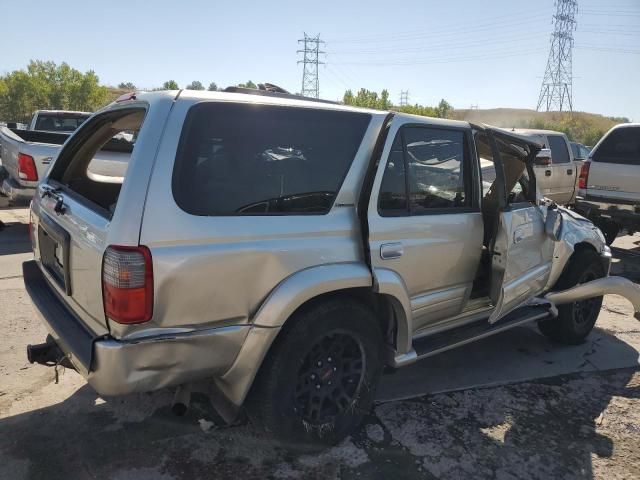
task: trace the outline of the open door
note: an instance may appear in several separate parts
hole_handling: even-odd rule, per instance
[[[545,232],[546,205],[541,205],[541,197],[537,192],[533,164],[541,145],[526,138],[497,129],[487,128],[481,134],[489,146],[495,165],[495,179],[483,199],[483,211],[488,237],[486,241],[491,257],[491,282],[489,295],[495,307],[488,321],[493,323],[543,290],[550,273],[553,254],[553,240]]]

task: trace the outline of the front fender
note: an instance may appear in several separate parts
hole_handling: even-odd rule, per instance
[[[550,274],[547,282],[545,286],[545,291],[551,289],[556,283],[567,265],[568,261],[575,251],[577,245],[587,245],[592,248],[599,254],[603,254],[606,250],[606,243],[601,231],[590,221],[576,213],[563,207],[558,207],[562,217],[562,226],[559,240],[555,242],[553,257]]]

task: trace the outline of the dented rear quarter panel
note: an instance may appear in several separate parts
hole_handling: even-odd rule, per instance
[[[152,321],[142,326],[111,324],[112,332],[123,339],[144,330],[173,327],[206,328],[253,323],[256,315],[267,299],[278,298],[271,294],[284,284],[290,289],[296,272],[322,265],[361,264],[368,276],[354,280],[353,285],[347,281],[335,281],[335,289],[359,287],[372,281],[366,268],[359,224],[355,205],[364,174],[384,118],[384,113],[373,113],[369,126],[351,167],[339,191],[332,209],[326,215],[220,216],[199,216],[182,211],[173,197],[171,182],[176,155],[184,121],[190,108],[204,99],[183,93],[171,112],[158,152],[148,191],[140,235],[140,243],[150,248],[153,260],[154,276],[154,311]],[[272,99],[239,95],[225,94],[223,98],[241,102],[272,103]],[[272,326],[283,324],[286,318],[269,318]],[[317,108],[341,109],[345,107],[319,104]],[[309,107],[308,103],[291,100],[291,105]],[[282,317],[296,307],[291,305],[282,311]],[[221,101],[213,95],[210,101]]]

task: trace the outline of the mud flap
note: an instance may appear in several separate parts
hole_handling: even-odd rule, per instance
[[[613,276],[598,279],[584,283],[563,291],[553,292],[546,294],[544,298],[550,301],[556,305],[560,305],[603,295],[608,294],[615,294],[623,297],[630,301],[634,308],[634,317],[640,321],[640,286],[629,280],[623,277]]]

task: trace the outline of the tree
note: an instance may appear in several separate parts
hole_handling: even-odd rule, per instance
[[[136,86],[131,82],[122,82],[118,84],[118,88],[121,89],[132,90],[136,90]]]
[[[196,81],[193,81],[185,87],[186,89],[191,90],[205,90],[204,86],[203,85],[200,81],[194,80]]]
[[[175,80],[164,81],[162,88],[165,90],[178,90],[179,88],[178,84],[177,83]]]
[[[208,91],[218,91],[218,87],[216,83],[214,82],[212,82],[209,84]]]
[[[257,89],[258,88],[257,85],[250,80],[249,81],[245,83],[241,83],[237,86],[245,88]]]
[[[25,70],[16,70],[0,77],[0,119],[23,122],[27,121],[34,111],[40,109],[86,110],[92,111],[104,105],[110,99],[110,94],[107,88],[100,85],[98,76],[91,70],[83,73],[71,67],[65,63],[59,65],[50,61],[31,61]]]
[[[436,116],[442,118],[447,118],[449,114],[453,109],[453,108],[446,100],[442,99],[436,108]]]

